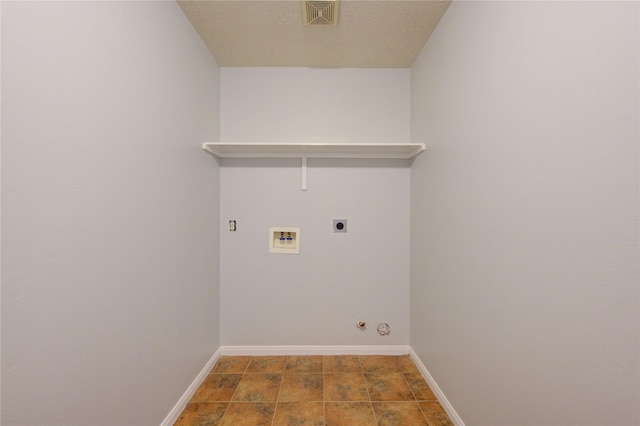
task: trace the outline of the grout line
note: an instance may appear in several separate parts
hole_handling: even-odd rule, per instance
[[[376,403],[408,403],[429,402],[438,402],[436,401],[422,401],[400,400],[383,400],[377,401],[357,400],[328,400],[325,402],[338,403],[365,403],[369,402]],[[300,401],[303,402],[315,402],[313,401]]]
[[[422,404],[418,404],[418,408],[419,406],[420,411],[425,419],[425,420],[427,423],[428,426],[429,424],[429,422],[425,413],[421,405]]]
[[[428,426],[430,424],[429,423],[422,407],[419,402],[413,389],[406,377],[406,374],[412,374],[403,372],[402,371],[403,377],[407,383],[416,403],[417,403],[419,410]],[[411,361],[415,366],[415,364],[412,359]]]
[[[428,426],[429,423],[423,410],[421,405],[420,405],[415,393],[411,385],[407,379],[405,374],[412,374],[410,373],[404,373],[403,371],[403,377],[408,385],[411,393],[414,399],[414,401],[418,406],[420,412],[424,418],[424,419]]]
[[[241,375],[241,379],[240,380],[236,386],[236,388],[233,393],[231,397],[230,397],[226,407],[220,419],[220,422],[222,422],[235,395],[239,386],[240,382],[242,379],[243,375]],[[211,371],[213,372],[217,366],[222,360],[225,356],[221,356],[217,363],[214,366]]]
[[[281,391],[284,380],[285,372],[286,372],[286,368],[289,358],[289,356],[287,356],[285,362],[284,368],[282,373],[280,386],[278,390],[278,393],[276,399],[271,425],[275,422],[275,418],[277,411]]]
[[[371,397],[365,375],[365,371],[363,366],[360,360],[361,356],[358,356],[358,361],[360,365],[362,377],[367,391],[368,401],[370,408],[371,411],[373,415],[374,421],[377,426],[378,423],[377,418],[375,412],[373,408],[373,403],[371,399]]]
[[[232,402],[246,402],[244,401],[233,401],[233,400],[235,396],[238,391],[240,383],[241,383],[243,378],[244,378],[250,364],[254,357],[252,356],[251,356],[244,370],[241,374],[241,377],[239,382],[234,391],[220,420],[222,422],[224,418],[227,413],[229,407]],[[228,373],[231,374],[239,374],[237,373]]]
[[[324,381],[325,375],[325,360],[326,356],[322,356],[322,394],[323,414],[323,424],[326,425],[326,411],[325,392],[325,379]]]
[[[406,375],[411,373],[404,373],[404,372],[400,374],[402,374],[403,378],[407,384],[411,393],[411,394],[416,402],[418,401],[418,400],[415,393],[414,392],[410,382],[407,380]]]

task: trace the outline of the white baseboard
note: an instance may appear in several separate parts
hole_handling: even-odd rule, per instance
[[[299,346],[284,346],[222,346],[220,349],[222,355],[233,355],[238,356],[243,355],[252,356],[279,355],[404,355],[409,354],[410,346],[406,345],[386,345],[372,346],[356,345],[350,346],[346,345],[328,346],[310,346],[305,345]]]
[[[462,420],[448,400],[415,352],[412,348],[410,348],[409,355],[414,362],[438,400],[438,401],[448,415],[453,424],[457,426],[465,426]]]
[[[188,388],[161,424],[161,426],[172,426],[176,421],[201,384],[203,383],[209,373],[222,355],[219,348],[213,355]]]

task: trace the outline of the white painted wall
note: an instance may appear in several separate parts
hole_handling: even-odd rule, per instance
[[[337,69],[315,68],[240,68],[226,67],[221,70],[221,138],[225,141],[254,142],[297,142],[404,143],[409,142],[410,105],[409,100],[409,69]]]
[[[411,172],[412,261],[411,270],[411,344],[467,425],[639,425],[639,275],[638,271],[639,9],[638,2],[454,2],[412,68],[412,141],[428,143],[427,153],[416,160]]]
[[[309,160],[308,192],[301,191],[300,160],[226,160],[221,170],[221,340],[223,345],[386,345],[409,344],[409,167],[405,161],[343,161]],[[329,142],[407,142],[409,137],[409,70],[395,70],[222,68],[221,73],[221,139],[225,141],[276,142],[324,141]],[[299,255],[270,254],[267,250],[270,226],[301,227],[301,249]],[[347,234],[334,234],[332,228],[332,219],[348,219]],[[381,338],[374,329],[379,322],[388,322],[392,328],[391,336]],[[354,323],[362,317],[371,325],[364,333]],[[229,219],[237,220],[237,232],[229,232]]]
[[[218,138],[218,67],[175,2],[2,2],[2,425],[158,425],[218,347],[218,173],[215,161],[200,150],[201,141]]]

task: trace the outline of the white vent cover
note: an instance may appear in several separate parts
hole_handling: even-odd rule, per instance
[[[307,0],[303,3],[304,17],[304,21],[305,25],[337,25],[338,5],[338,0]]]

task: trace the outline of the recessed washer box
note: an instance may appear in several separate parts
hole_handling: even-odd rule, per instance
[[[292,254],[299,254],[300,240],[300,228],[284,227],[271,227],[269,233],[269,253]]]

